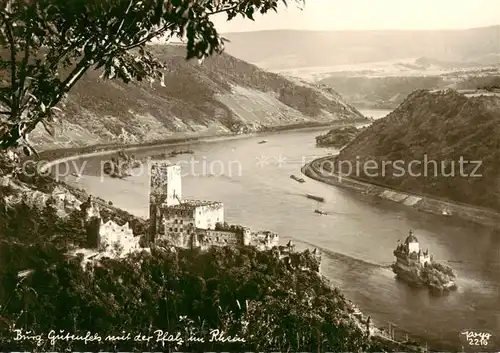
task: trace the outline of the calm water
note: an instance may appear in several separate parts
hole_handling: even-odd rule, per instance
[[[337,151],[315,147],[315,136],[329,129],[312,131],[295,131],[266,136],[268,143],[258,145],[259,137],[237,140],[191,145],[196,155],[179,156],[171,162],[184,161],[183,198],[218,200],[225,203],[226,221],[279,232],[282,244],[291,239],[300,247],[317,247],[323,251],[323,273],[376,322],[385,326],[390,322],[432,344],[438,342],[459,347],[458,333],[464,329],[488,329],[496,333],[500,328],[499,264],[500,235],[490,230],[468,224],[454,223],[444,217],[422,214],[397,204],[360,195],[308,179],[301,185],[288,177],[292,174],[300,175],[300,168],[304,162]],[[458,291],[442,297],[430,296],[426,289],[416,290],[394,279],[394,275],[387,267],[393,260],[392,252],[399,239],[403,240],[412,227],[422,246],[428,247],[436,261],[451,262],[458,275]],[[146,172],[126,180],[117,180],[99,176],[101,158],[87,159],[82,179],[76,181],[73,176],[69,181],[138,215],[148,217],[148,177]],[[305,197],[306,193],[324,196],[327,202],[320,207],[329,214],[324,216],[313,213],[317,203]],[[200,163],[191,167],[188,163],[192,157]]]

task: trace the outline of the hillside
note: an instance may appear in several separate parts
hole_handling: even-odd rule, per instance
[[[471,204],[500,210],[500,146],[498,138],[500,134],[500,97],[490,94],[476,95],[478,94],[465,95],[452,90],[434,92],[426,91],[415,91],[394,111],[384,118],[376,121],[359,135],[339,153],[339,160],[350,161],[353,168],[351,175],[398,189],[416,193],[422,193]],[[467,161],[481,161],[480,167],[475,171],[477,163],[463,163],[463,173],[460,173],[460,157]],[[355,169],[356,158],[361,162],[358,174]],[[376,161],[366,165],[365,171],[362,163],[369,160]],[[385,168],[381,163],[385,160]],[[418,161],[410,165],[410,161]],[[428,161],[426,169],[424,161]],[[343,169],[344,174],[349,171]]]
[[[133,143],[148,142],[170,138],[244,132],[260,131],[270,127],[319,123],[327,123],[340,119],[348,120],[365,119],[358,111],[344,103],[339,95],[331,89],[324,89],[296,80],[292,81],[276,74],[266,72],[252,65],[225,54],[207,59],[203,64],[193,61],[185,61],[185,47],[160,45],[153,48],[157,56],[168,63],[165,86],[134,83],[126,85],[118,81],[99,82],[100,72],[89,72],[71,91],[64,110],[65,117],[57,130],[56,139],[51,138],[41,126],[30,136],[39,149],[86,146],[95,144],[128,142]]]
[[[443,62],[471,62],[481,64],[499,64],[500,45],[499,40],[500,26],[485,27],[463,30],[441,30],[417,31],[413,30],[373,31],[313,31],[291,30],[277,30],[235,33],[224,33],[224,37],[231,41],[227,46],[227,53],[270,70],[283,70],[302,67],[326,67],[334,65],[354,64],[410,58],[430,57]]]
[[[498,70],[461,70],[438,75],[425,75],[424,71],[421,76],[389,76],[378,77],[370,75],[345,75],[338,73],[325,78],[318,82],[332,88],[341,95],[348,103],[353,105],[358,108],[369,108],[394,109],[405,100],[408,95],[414,91],[423,89],[432,90],[448,88],[459,89],[480,89],[490,87],[500,87],[500,66]]]

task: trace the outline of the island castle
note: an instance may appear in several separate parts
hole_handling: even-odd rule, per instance
[[[411,267],[415,266],[423,267],[427,264],[432,264],[432,255],[430,255],[428,250],[423,251],[419,246],[419,243],[412,230],[410,230],[408,236],[403,244],[399,244],[395,250],[394,249],[394,254],[396,258],[396,266]]]
[[[408,236],[403,244],[399,244],[393,252],[397,260],[391,266],[393,271],[397,277],[413,285],[419,286],[425,284],[434,292],[443,292],[457,288],[455,281],[456,275],[453,269],[447,265],[434,262],[433,257],[428,250],[423,251],[420,247],[417,239],[414,235],[411,229]]]
[[[150,228],[148,236],[148,243],[167,238],[175,246],[186,248],[198,248],[205,249],[211,246],[221,246],[241,244],[255,246],[260,249],[269,249],[279,245],[279,238],[276,233],[269,231],[259,231],[255,232],[246,227],[224,227],[224,207],[223,202],[195,200],[182,200],[182,184],[181,167],[163,161],[152,163],[150,170],[150,194],[149,200]]]

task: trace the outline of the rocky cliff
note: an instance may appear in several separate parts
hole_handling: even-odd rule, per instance
[[[167,63],[164,88],[160,84],[138,83],[124,84],[118,81],[99,81],[100,72],[89,72],[71,91],[64,110],[65,117],[57,128],[55,139],[50,137],[40,125],[31,137],[39,149],[63,148],[110,143],[136,143],[166,140],[171,138],[258,131],[271,127],[332,122],[336,120],[360,120],[364,117],[355,109],[346,104],[336,92],[297,80],[292,81],[276,74],[264,71],[252,65],[225,54],[210,58],[201,64],[196,61],[185,61],[185,47],[172,45],[160,45],[153,48],[156,56]]]
[[[500,146],[498,138],[500,134],[500,98],[492,93],[479,93],[466,94],[451,90],[433,92],[427,91],[415,91],[394,111],[386,117],[375,122],[340,152],[338,161],[349,161],[353,171],[344,170],[349,164],[344,162],[343,172],[370,182],[378,183],[395,189],[441,197],[454,201],[500,210]],[[355,168],[357,160],[359,167]]]

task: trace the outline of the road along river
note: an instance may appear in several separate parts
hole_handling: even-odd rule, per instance
[[[500,329],[500,235],[491,230],[437,216],[419,213],[402,205],[357,194],[306,178],[306,183],[300,184],[289,178],[292,173],[300,176],[301,165],[318,157],[338,151],[315,147],[315,136],[328,130],[324,128],[318,130],[290,131],[266,136],[268,143],[258,144],[262,137],[194,144],[189,146],[196,154],[176,156],[171,162],[181,162],[184,174],[182,196],[186,198],[217,200],[225,203],[226,221],[279,232],[282,244],[291,239],[300,247],[318,247],[323,253],[322,272],[380,326],[390,322],[398,326],[396,334],[405,329],[412,337],[420,337],[431,346],[441,343],[445,349],[459,348],[459,332],[465,329],[487,329],[497,333]],[[394,260],[392,252],[399,240],[404,240],[410,228],[414,231],[422,246],[429,249],[437,261],[448,261],[458,274],[458,291],[442,297],[431,296],[426,289],[416,290],[396,280],[388,266]],[[106,157],[101,156],[74,162],[84,171],[80,179],[70,176],[66,180],[76,186],[84,188],[92,194],[112,201],[114,205],[147,218],[149,181],[146,169],[123,181],[100,175],[101,163]],[[315,201],[305,198],[306,193],[325,197],[326,202],[320,206],[329,215],[319,215],[313,212],[318,206]],[[164,148],[135,153],[137,157],[172,150]]]

